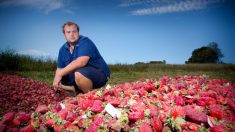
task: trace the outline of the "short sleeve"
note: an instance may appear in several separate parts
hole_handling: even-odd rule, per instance
[[[59,52],[57,60],[57,68],[63,68],[64,67],[62,59],[63,58],[62,53],[63,55],[62,51],[63,53],[62,47],[59,51]]]
[[[78,57],[83,56],[89,56],[90,58],[94,57],[94,53],[95,55],[97,51],[96,52],[96,48],[94,44],[90,39],[86,38],[83,40],[82,39],[79,45],[78,56]]]

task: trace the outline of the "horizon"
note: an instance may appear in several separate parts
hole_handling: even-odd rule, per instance
[[[80,34],[89,37],[95,44],[103,57],[108,64],[133,64],[139,62],[147,63],[151,61],[161,61],[165,60],[167,64],[184,64],[192,55],[193,50],[206,46],[212,42],[216,42],[224,57],[221,58],[224,63],[235,64],[235,44],[235,37],[232,36],[235,34],[235,2],[232,0],[210,0],[206,1],[200,0],[178,0],[174,1],[168,0],[155,0],[151,1],[147,0],[85,0],[71,0],[67,1],[63,0],[24,0],[20,1],[16,0],[2,0],[0,3],[0,17],[2,18],[0,28],[0,33],[1,37],[0,42],[0,50],[12,49],[17,51],[18,53],[23,54],[49,58],[56,60],[58,55],[59,48],[66,42],[61,31],[62,24],[67,21],[74,21],[80,26]]]

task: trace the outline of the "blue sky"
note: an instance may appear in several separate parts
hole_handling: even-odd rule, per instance
[[[26,54],[44,57],[49,57],[53,59],[57,58],[59,48],[66,42],[61,31],[61,27],[65,21],[75,21],[80,27],[80,34],[87,36],[95,43],[106,62],[110,64],[121,63],[125,63],[132,64],[136,62],[146,62],[158,60],[160,61],[165,60],[169,64],[184,64],[191,56],[192,50],[205,46],[211,42],[217,42],[219,47],[224,55],[223,61],[227,63],[231,63],[235,64],[235,23],[235,2],[232,0],[0,0],[0,50],[13,49],[22,54]]]

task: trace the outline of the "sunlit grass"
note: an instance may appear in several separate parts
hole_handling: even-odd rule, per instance
[[[163,76],[170,76],[172,77],[186,75],[206,75],[212,78],[221,79],[225,79],[235,83],[235,65],[229,64],[183,64],[179,65],[165,64],[158,64],[146,63],[144,64],[111,64],[109,65],[111,72],[111,77],[108,83],[111,84],[116,84],[120,83],[131,82],[141,79],[158,79]],[[23,76],[31,78],[40,81],[45,82],[51,85],[53,81],[54,75],[56,68],[56,61],[48,59],[33,58],[30,56],[20,55],[12,50],[8,50],[6,51],[0,52],[0,69],[4,72],[8,71],[15,72]]]

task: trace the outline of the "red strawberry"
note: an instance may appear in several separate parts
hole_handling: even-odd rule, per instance
[[[99,127],[100,126],[98,126],[93,122],[91,123],[90,124],[86,130],[84,131],[87,132],[97,132]]]
[[[62,108],[60,104],[58,103],[57,103],[54,108],[55,113],[56,112],[59,112]]]
[[[140,120],[144,118],[144,112],[136,111],[138,112],[133,112],[129,113],[128,118],[130,119],[128,120],[136,121]]]
[[[117,120],[118,119],[112,119],[112,120],[108,122],[108,127],[111,128],[116,124]]]
[[[83,99],[79,101],[81,102],[79,103],[81,108],[84,110],[85,110],[89,107],[91,106],[91,101],[87,99]]]
[[[176,105],[178,105],[183,106],[185,102],[184,101],[183,97],[181,96],[176,96],[174,102],[175,100]]]
[[[68,112],[67,109],[61,109],[63,110],[59,111],[58,115],[59,115],[61,119],[65,120],[67,116]]]
[[[139,130],[139,132],[152,132],[153,131],[150,125],[145,122],[141,123]]]
[[[49,108],[45,105],[44,104],[42,105],[38,105],[38,106],[35,111],[43,114],[47,112],[48,110],[49,112]]]
[[[94,112],[100,112],[104,109],[103,104],[103,102],[99,100],[95,100],[91,108],[91,111]]]
[[[5,131],[8,132],[19,132],[19,129],[17,128],[9,128]]]
[[[156,117],[158,114],[158,109],[156,105],[152,104],[150,104],[149,107],[150,111],[150,115],[153,117]]]
[[[118,107],[120,104],[121,103],[119,98],[117,97],[111,97],[113,98],[109,98],[111,99],[107,101],[115,107]]]
[[[0,124],[0,132],[4,132],[4,130],[6,126],[5,124],[1,123]]]
[[[64,131],[63,126],[64,125],[59,125],[55,124],[53,128],[54,130],[54,132],[60,132]]]
[[[208,130],[210,130],[210,132],[224,132],[228,130],[223,124],[218,124],[220,125],[216,125],[212,127]]]
[[[14,118],[13,120],[7,123],[7,126],[10,127],[16,127],[20,126],[21,123],[19,119],[18,118]]]
[[[199,127],[199,125],[195,123],[190,122],[186,122],[186,125],[187,129],[191,130],[189,131],[193,131],[197,132]]]
[[[27,125],[29,126],[26,126],[20,129],[20,132],[34,132],[34,127],[31,125]]]
[[[196,99],[196,103],[200,106],[208,106],[212,104],[216,104],[216,100],[210,97],[200,97]]]
[[[137,92],[141,97],[147,95],[148,92],[144,89],[142,88],[138,90],[137,91]]]
[[[16,118],[18,118],[21,123],[28,123],[28,122],[30,119],[30,115],[28,113],[24,112],[19,112],[16,114]]]
[[[3,124],[5,124],[12,121],[14,118],[15,117],[15,113],[13,112],[10,112],[6,113],[4,116],[3,114],[3,119],[2,120]]]
[[[50,119],[45,122],[45,126],[48,127],[52,127],[54,125],[55,121],[53,118],[51,119]]]
[[[66,123],[64,125],[65,128],[69,127],[72,123],[70,121],[66,121]]]
[[[235,102],[232,98],[231,100],[229,100],[227,104],[228,104],[231,109],[235,112]]]
[[[93,122],[98,126],[103,123],[105,123],[104,119],[100,117],[98,116],[100,115],[95,115],[94,117],[94,121]]]
[[[221,106],[217,104],[213,104],[209,106],[210,111],[208,112],[210,112],[210,116],[215,117],[218,119],[222,119],[224,115],[224,113],[222,109],[222,106]]]
[[[184,106],[184,110],[186,115],[186,118],[188,118],[192,120],[192,122],[197,123],[207,123],[207,115],[201,111],[195,108],[193,107],[195,106],[190,106],[191,105],[187,106]]]
[[[30,124],[35,128],[39,128],[40,124],[41,123],[37,120],[31,119],[29,124]]]
[[[69,112],[67,115],[66,120],[72,122],[77,118],[77,114],[73,113],[74,112]]]
[[[140,103],[136,103],[132,105],[131,104],[130,110],[135,112],[138,111],[142,112],[146,110],[147,108],[143,103],[139,102]]]
[[[153,128],[156,132],[161,132],[163,127],[161,120],[158,118],[156,117],[151,119],[151,124]]]
[[[69,131],[74,132],[80,132],[80,128],[79,130],[78,126],[74,125],[70,125],[67,129],[66,127],[66,131],[68,131],[71,132]]]
[[[180,117],[185,118],[185,114],[184,107],[179,106],[175,106],[172,111],[171,114],[171,116],[175,118]]]

